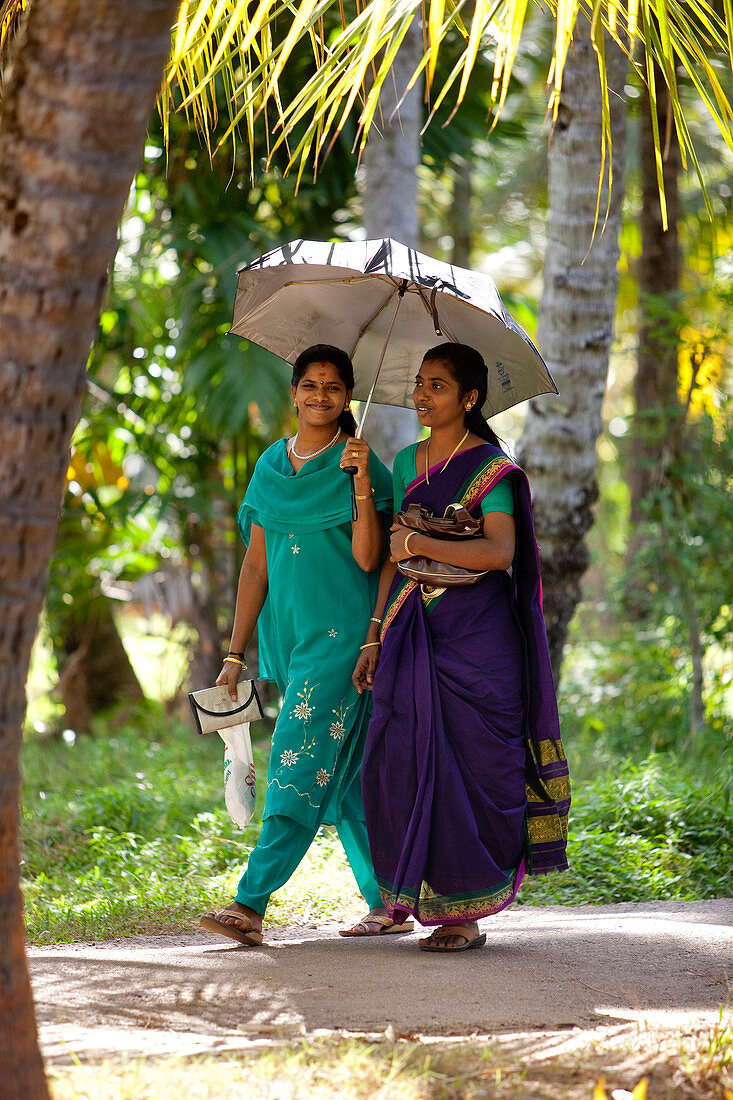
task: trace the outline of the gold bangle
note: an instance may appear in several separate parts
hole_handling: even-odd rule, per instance
[[[246,669],[248,667],[245,662],[233,657],[228,656],[223,659],[223,663],[234,663],[240,665],[242,669]]]
[[[355,494],[355,500],[368,500],[374,498],[374,488],[372,488],[369,493],[365,495]]]
[[[372,616],[369,621],[377,624],[381,626],[382,620],[383,619]]]
[[[404,542],[404,551],[410,556],[409,546],[409,542],[411,538],[415,536],[417,532],[411,529],[406,536]]]
[[[368,642],[361,646],[360,645],[360,650],[363,650],[369,647],[374,646],[381,646],[381,642],[377,641]]]

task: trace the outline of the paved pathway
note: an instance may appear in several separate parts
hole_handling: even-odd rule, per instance
[[[688,1027],[717,1020],[721,1005],[733,1004],[733,898],[693,903],[667,902],[590,907],[516,907],[483,922],[487,947],[449,957],[418,952],[415,934],[362,940],[338,938],[336,923],[290,928],[271,934],[265,947],[251,950],[207,934],[146,937],[103,943],[31,949],[29,954],[43,1048],[49,1060],[68,1060],[70,1053],[93,1058],[122,1053],[154,1053],[214,1050],[297,1035],[332,1032],[444,1035],[584,1032],[645,1019],[651,1026]]]

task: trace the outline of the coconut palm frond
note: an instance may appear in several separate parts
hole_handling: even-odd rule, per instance
[[[19,28],[21,17],[28,6],[29,0],[0,0],[0,61],[4,58],[8,45]]]
[[[316,167],[351,117],[357,124],[357,142],[362,146],[378,114],[379,92],[412,19],[425,20],[425,54],[413,73],[412,83],[424,72],[430,94],[440,51],[447,40],[464,42],[460,58],[435,96],[431,95],[431,114],[452,93],[456,109],[465,98],[478,56],[492,50],[494,65],[491,99],[493,122],[502,110],[531,5],[526,0],[258,0],[182,0],[162,98],[162,111],[171,109],[174,92],[199,129],[209,133],[216,118],[216,81],[229,90],[227,141],[243,126],[251,145],[255,127],[267,123],[270,159],[291,138],[288,166],[301,172],[309,158]],[[609,89],[606,78],[606,34],[625,50],[649,89],[653,105],[660,94],[669,95],[682,152],[698,169],[694,149],[680,104],[677,79],[685,72],[729,148],[733,149],[733,111],[729,81],[720,63],[733,73],[733,0],[549,0],[547,16],[555,21],[555,47],[548,78],[550,118],[557,119],[564,71],[577,18],[590,19],[602,90],[604,148],[611,157]],[[303,59],[303,45],[312,53],[312,70],[289,99],[283,94],[283,74],[296,58]],[[655,130],[660,176],[666,138]]]

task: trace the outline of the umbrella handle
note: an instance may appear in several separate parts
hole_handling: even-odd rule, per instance
[[[355,466],[350,466],[346,467],[342,467],[343,472],[351,476],[352,480],[352,494],[355,492],[353,484],[353,478],[358,472],[358,468]],[[362,436],[364,421],[366,417],[366,409],[365,412],[357,429],[355,438],[360,439]]]

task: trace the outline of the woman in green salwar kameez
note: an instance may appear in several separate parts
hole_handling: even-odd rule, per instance
[[[346,353],[328,345],[317,345],[301,354],[293,369],[292,392],[298,416],[297,436],[273,444],[259,459],[237,519],[247,550],[240,577],[231,646],[217,683],[228,685],[233,699],[245,649],[257,622],[261,678],[274,680],[284,698],[273,736],[261,833],[232,903],[201,918],[202,926],[246,944],[262,943],[262,920],[270,895],[293,874],[322,824],[334,824],[370,913],[353,931],[374,935],[397,928],[384,912],[370,857],[361,796],[360,768],[371,705],[367,695],[359,695],[350,678],[377,597],[378,575],[392,513],[391,476],[364,441],[354,438],[356,426],[349,409],[354,370]],[[341,467],[354,467],[358,518],[353,522],[348,480]]]

